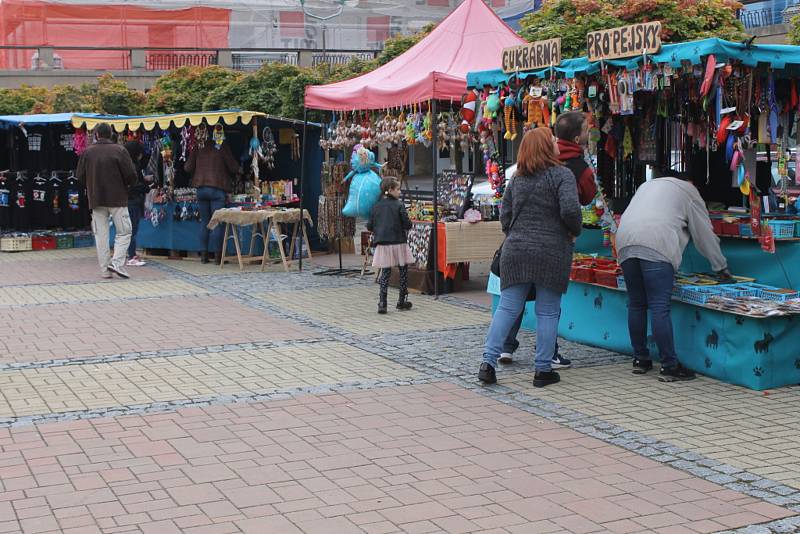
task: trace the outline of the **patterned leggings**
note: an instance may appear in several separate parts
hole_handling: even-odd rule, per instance
[[[388,292],[388,287],[392,269],[390,268],[382,268],[379,275],[380,293],[381,297],[385,297]],[[408,265],[399,266],[400,280],[400,294],[401,298],[407,296],[408,292]]]

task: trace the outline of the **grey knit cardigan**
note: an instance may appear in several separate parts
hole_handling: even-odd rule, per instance
[[[507,186],[502,203],[500,217],[502,229],[506,236],[502,249],[500,267],[501,289],[523,283],[534,283],[537,288],[546,288],[563,294],[567,290],[574,246],[571,236],[579,236],[582,226],[582,217],[575,177],[570,170],[562,166],[554,166],[530,176],[516,175]]]

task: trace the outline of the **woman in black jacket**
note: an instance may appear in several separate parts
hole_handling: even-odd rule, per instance
[[[138,231],[140,221],[144,216],[144,210],[145,198],[150,188],[145,181],[142,168],[142,161],[144,153],[144,148],[140,142],[133,140],[125,143],[124,146],[130,155],[136,168],[137,180],[135,184],[128,188],[128,206],[129,214],[132,225],[132,233],[127,255],[128,259],[126,263],[127,266],[142,266],[146,264],[137,256],[137,251],[136,235]]]
[[[400,275],[400,293],[397,305],[397,310],[409,310],[413,306],[407,299],[408,265],[414,262],[413,256],[407,242],[407,233],[411,228],[411,223],[404,205],[399,199],[401,191],[399,180],[388,176],[381,181],[381,197],[373,207],[366,228],[373,233],[373,242],[375,249],[373,267],[381,269],[379,278],[380,288],[378,314],[387,314],[387,301],[388,285],[392,267],[399,267]]]

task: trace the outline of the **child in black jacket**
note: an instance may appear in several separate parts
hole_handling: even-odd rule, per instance
[[[378,310],[379,315],[387,313],[387,301],[388,285],[392,267],[399,267],[400,275],[400,291],[397,310],[409,310],[413,306],[407,299],[408,265],[413,263],[414,259],[407,243],[407,233],[411,228],[411,223],[404,205],[399,199],[401,191],[400,184],[396,178],[388,177],[381,181],[381,197],[373,207],[366,228],[373,233],[373,243],[375,247],[373,266],[380,269],[379,281],[380,287]]]

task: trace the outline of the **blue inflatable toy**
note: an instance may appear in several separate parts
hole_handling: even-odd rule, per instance
[[[372,208],[379,198],[381,178],[374,170],[380,170],[381,166],[375,162],[375,154],[361,145],[357,145],[354,149],[351,159],[351,170],[345,178],[344,183],[351,180],[347,202],[342,210],[342,214],[347,217],[360,217],[368,220]]]

